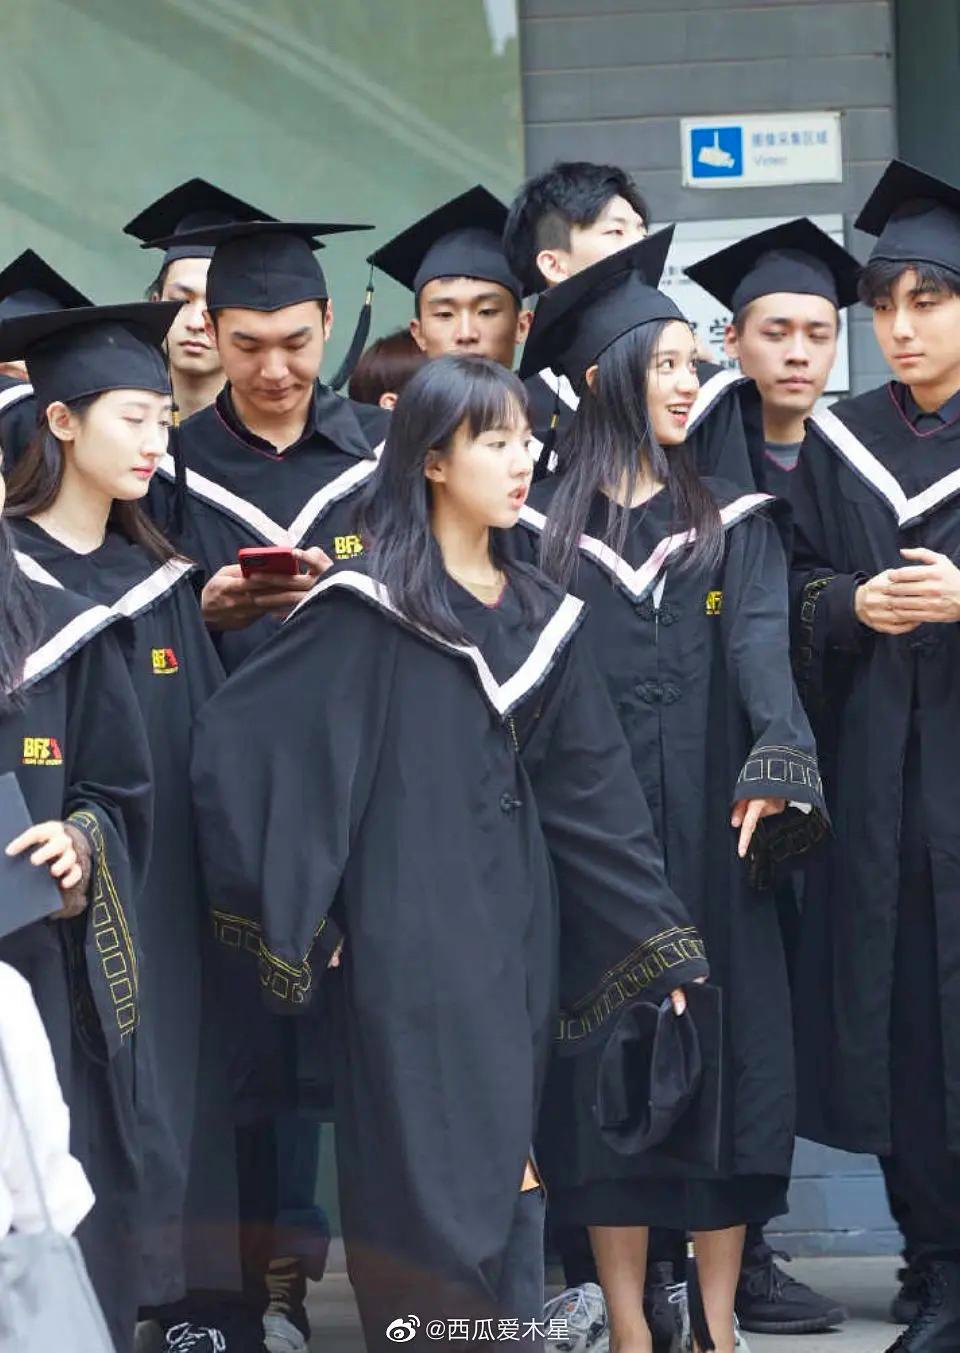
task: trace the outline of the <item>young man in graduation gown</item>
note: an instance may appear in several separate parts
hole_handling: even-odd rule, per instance
[[[528,295],[539,294],[646,236],[650,218],[647,203],[627,173],[618,167],[587,162],[561,162],[526,182],[512,203],[502,239],[507,260]],[[745,376],[703,361],[698,364],[700,391],[690,420],[688,438],[701,474],[716,475],[748,488],[754,486],[749,447],[759,436],[759,411],[753,390]],[[569,422],[579,400],[569,383],[546,369],[526,379],[533,432],[544,450],[538,457],[537,477],[549,473],[554,441]]]
[[[804,424],[822,395],[836,356],[840,324],[839,311],[857,302],[858,262],[807,218],[800,218],[745,238],[686,269],[686,275],[731,311],[732,319],[725,332],[724,351],[755,384],[760,397],[763,422],[763,444],[754,448],[753,472],[759,488],[788,500],[804,432]]]
[[[892,1347],[899,1353],[946,1353],[960,1347],[960,1004],[956,956],[960,950],[960,826],[953,789],[960,750],[960,573],[955,562],[960,545],[960,189],[896,161],[889,166],[856,223],[877,240],[860,282],[860,297],[874,309],[874,332],[894,377],[885,387],[837,403],[810,418],[791,496],[795,520],[794,585],[798,675],[822,748],[827,793],[838,839],[820,869],[808,874],[796,986],[800,1130],[807,1137],[846,1149],[880,1155],[913,1273],[923,1280],[915,1319]]]
[[[0,272],[0,322],[38,311],[51,311],[90,304],[89,299],[73,287],[31,249],[27,249]],[[20,359],[0,364],[0,452],[6,472],[10,472],[36,430],[37,415],[36,404],[24,364]]]
[[[523,342],[532,316],[523,306],[523,289],[506,260],[501,241],[508,208],[484,187],[477,185],[423,216],[368,257],[369,264],[414,293],[415,315],[408,326],[415,341],[428,358],[451,355],[488,357],[513,370],[517,346]],[[370,294],[368,290],[365,322],[369,323]]]
[[[177,242],[176,235],[203,227],[253,219],[273,219],[265,213],[200,178],[192,178],[162,195],[124,226],[124,233],[144,243],[159,236],[174,236],[174,241],[165,248],[160,269],[146,292],[151,301],[177,301],[182,303],[167,337],[166,348],[176,410],[181,421],[213,403],[222,388],[225,378],[217,346],[206,330],[206,282],[214,245]]]
[[[314,255],[321,235],[358,228],[324,223],[256,220],[184,230],[153,242],[164,247],[214,246],[207,279],[207,330],[217,345],[228,381],[213,404],[186,421],[179,430],[180,483],[175,455],[162,463],[154,509],[159,522],[207,572],[203,611],[229,673],[279,624],[330,561],[352,557],[360,547],[352,528],[353,497],[372,472],[388,414],[345,399],[320,382],[319,373],[334,317],[325,277]],[[284,547],[295,549],[302,572],[290,578],[266,573],[244,579],[236,557],[239,548]]]

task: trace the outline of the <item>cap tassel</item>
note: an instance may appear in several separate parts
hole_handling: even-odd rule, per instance
[[[535,467],[534,477],[539,480],[554,472],[557,467],[557,457],[554,450],[558,432],[560,416],[560,395],[559,386],[555,392],[554,407]]]
[[[695,1344],[700,1353],[711,1353],[716,1347],[711,1334],[703,1302],[693,1242],[687,1241],[686,1274],[688,1308],[691,1330]]]
[[[172,416],[168,447],[174,461],[175,473],[175,489],[171,525],[172,533],[177,540],[182,536],[185,524],[187,495],[186,466],[179,439],[180,412],[175,400],[172,406]]]
[[[374,289],[373,280],[373,268],[366,289],[364,300],[359,314],[357,324],[351,342],[340,366],[329,383],[332,390],[339,390],[346,384],[353,372],[366,345],[371,326]]]

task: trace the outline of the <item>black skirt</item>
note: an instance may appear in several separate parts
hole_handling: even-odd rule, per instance
[[[718,1230],[744,1224],[766,1225],[772,1218],[786,1212],[788,1179],[774,1175],[743,1175],[723,1179],[659,1178],[599,1181],[576,1188],[551,1192],[549,1196],[551,1226],[649,1226],[687,1232]]]

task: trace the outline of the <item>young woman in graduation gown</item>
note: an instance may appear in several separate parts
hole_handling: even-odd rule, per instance
[[[541,1204],[531,1145],[552,1034],[575,1025],[602,1038],[611,1012],[638,995],[659,998],[706,973],[700,941],[663,876],[647,810],[619,727],[580,632],[583,606],[525,566],[505,562],[503,532],[517,520],[532,473],[523,389],[512,375],[488,360],[448,357],[426,364],[401,395],[363,519],[367,551],[362,564],[334,567],[273,640],[236,673],[200,716],[194,755],[194,788],[208,883],[223,941],[258,961],[261,986],[275,1006],[302,1012],[322,981],[337,1020],[336,1121],[344,1231],[369,1349],[397,1342],[394,1320],[464,1320],[504,1318],[538,1320],[542,1294]],[[451,1326],[439,1344],[458,1341]],[[323,977],[331,954],[340,965]]]
[[[217,1140],[197,1141],[198,1082],[227,1101],[225,1087],[211,1065],[199,1076],[205,972],[202,954],[209,927],[197,866],[188,785],[190,737],[195,713],[222,681],[222,670],[202,620],[194,585],[196,567],[176,554],[138,506],[167,444],[171,392],[160,345],[176,307],[145,304],[23,317],[4,340],[22,349],[46,419],[10,479],[7,512],[25,570],[41,581],[82,593],[125,619],[124,649],[148,737],[154,773],[154,850],[138,905],[144,959],[139,982],[143,1019],[136,1043],[141,1138],[144,1152],[141,1306],[166,1305],[183,1297],[185,1244],[190,1248],[192,1287],[235,1286],[235,1264],[224,1275],[214,1263],[223,1250],[184,1232],[184,1208],[194,1147],[216,1155]],[[220,1141],[230,1131],[229,1104],[223,1102]]]
[[[70,592],[36,583],[20,571],[8,529],[0,522],[0,774],[14,773],[34,826],[27,836],[0,844],[50,870],[63,891],[63,908],[48,920],[31,924],[0,940],[0,955],[29,981],[53,1050],[59,1080],[71,1114],[71,1151],[83,1163],[97,1202],[77,1231],[78,1239],[118,1352],[130,1353],[136,1316],[138,1197],[141,1158],[135,1112],[132,1040],[140,1018],[140,953],[135,902],[150,852],[152,803],[149,755],[138,707],[110,611]]]
[[[955,786],[960,744],[960,514],[960,191],[895,161],[885,173],[856,224],[880,237],[861,278],[861,295],[874,310],[874,332],[895,379],[880,388],[839,402],[809,420],[798,483],[793,579],[798,676],[825,755],[825,778],[838,841],[809,877],[797,973],[797,1038],[801,1130],[816,1141],[880,1156],[920,1305],[918,1323],[903,1336],[904,1353],[935,1353],[960,1346],[960,996],[955,955],[960,951],[960,831]]]
[[[683,444],[697,389],[695,339],[675,304],[650,284],[658,281],[670,235],[665,231],[559,285],[540,303],[524,360],[533,371],[550,363],[580,390],[579,410],[559,447],[559,473],[536,487],[522,516],[529,552],[551,577],[588,602],[584,631],[614,704],[651,810],[669,881],[689,905],[708,946],[712,977],[723,1000],[720,1143],[715,1159],[681,1165],[669,1151],[620,1156],[598,1133],[585,1066],[557,1060],[548,1089],[538,1147],[557,1225],[588,1225],[616,1344],[623,1348],[650,1348],[641,1302],[648,1225],[693,1231],[708,1322],[718,1350],[734,1348],[733,1306],[744,1226],[784,1212],[794,1136],[793,1070],[789,997],[778,918],[770,886],[772,864],[802,849],[826,829],[815,747],[790,672],[786,560],[769,497],[698,477]]]

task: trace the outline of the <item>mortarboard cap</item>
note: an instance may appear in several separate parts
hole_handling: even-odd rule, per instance
[[[39,311],[53,312],[78,306],[90,306],[90,300],[70,284],[31,249],[27,249],[0,272],[0,321]]]
[[[62,908],[62,896],[48,869],[31,865],[29,861],[30,850],[16,857],[8,857],[0,849],[0,895],[4,899],[0,914],[0,938],[5,937],[26,926],[49,916]],[[0,842],[4,847],[31,826],[32,822],[15,774],[8,772],[0,776]]]
[[[856,303],[860,266],[856,259],[807,218],[799,218],[747,237],[685,269],[686,275],[735,314],[759,297],[776,293],[789,293],[823,296],[839,309]]]
[[[478,185],[427,214],[369,256],[369,263],[418,295],[427,283],[442,277],[467,277],[496,283],[511,292],[520,304],[524,288],[511,271],[502,247],[502,235],[508,214],[508,208],[485,188]]]
[[[687,321],[675,303],[657,288],[675,229],[671,226],[597,262],[543,294],[538,302],[531,329],[526,341],[519,370],[521,380],[549,366],[579,387],[587,371],[616,339],[647,323],[663,320]]]
[[[648,1001],[638,1001],[623,1012],[603,1048],[597,1069],[596,1116],[601,1138],[618,1154],[633,1155],[657,1149],[666,1158],[715,1170],[719,1165],[720,1137],[722,1045],[722,1000],[719,988],[697,984],[685,988],[687,1010],[677,1017],[668,998],[658,1005]]]
[[[214,249],[213,243],[178,242],[176,237],[203,228],[253,220],[272,221],[272,217],[258,208],[230,194],[201,178],[192,178],[158,198],[123,227],[125,233],[141,241],[143,247],[160,247],[154,242],[166,238],[163,267],[179,258],[212,258]]]
[[[309,300],[322,300],[328,297],[326,280],[314,253],[323,246],[318,236],[372,229],[369,225],[320,222],[283,222],[270,219],[228,223],[180,231],[176,235],[151,241],[152,245],[166,247],[176,243],[185,247],[197,243],[215,246],[207,282],[207,304],[211,311],[232,307],[271,312]]]
[[[878,238],[869,259],[908,263],[927,263],[960,272],[960,189],[899,160],[892,160],[854,223],[857,228]]]
[[[0,361],[24,358],[35,393],[38,411],[55,401],[68,402],[114,389],[137,389],[169,395],[171,387],[161,345],[181,302],[139,303],[98,307],[91,306],[26,315],[0,323]]]

